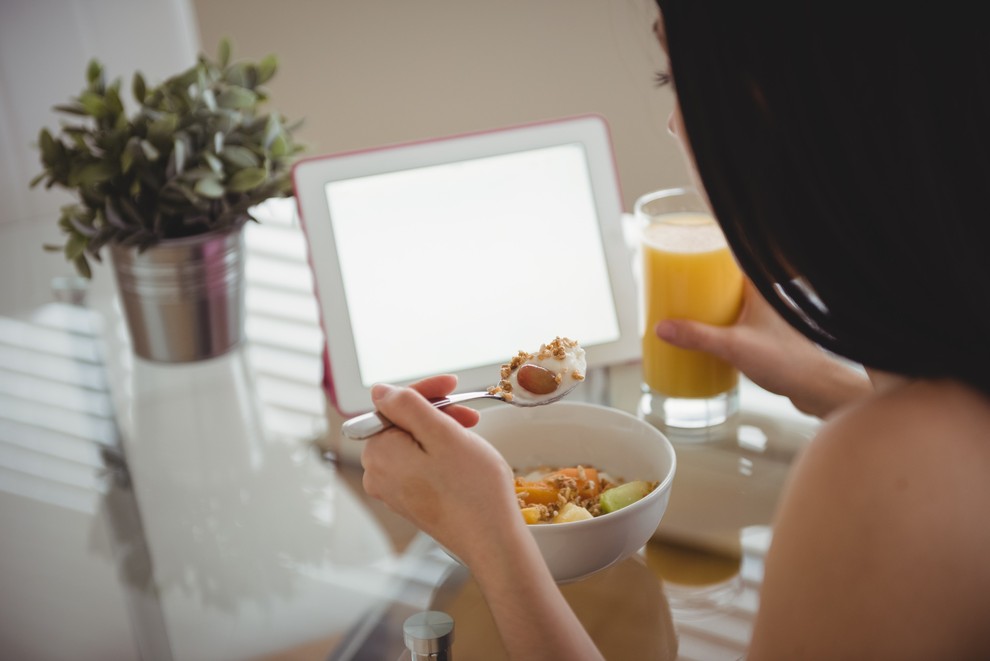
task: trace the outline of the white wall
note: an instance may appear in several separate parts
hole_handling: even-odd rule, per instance
[[[66,194],[29,188],[29,182],[41,169],[39,157],[33,146],[41,127],[57,128],[60,117],[49,110],[53,105],[66,102],[85,87],[85,68],[92,57],[104,62],[109,78],[122,77],[124,90],[129,90],[132,71],[142,70],[149,80],[159,80],[192,63],[199,50],[198,33],[188,0],[0,0],[0,201],[0,314],[10,314],[51,300],[49,285],[52,275],[73,274],[73,270],[58,253],[45,253],[40,246],[46,242],[62,243],[56,224],[59,207],[72,199]]]
[[[188,0],[0,0],[0,316],[26,311],[51,300],[50,282],[53,275],[73,273],[60,254],[42,252],[41,243],[60,241],[56,224],[59,206],[72,199],[66,195],[29,189],[28,183],[42,168],[33,144],[42,126],[57,127],[58,117],[49,108],[79,93],[84,88],[86,64],[93,56],[103,61],[112,77],[121,76],[128,80],[136,67],[147,72],[150,78],[160,78],[192,63],[199,48]],[[98,501],[100,493],[78,488],[74,481],[59,482],[66,470],[74,477],[83,474],[94,465],[77,458],[82,450],[58,457],[40,452],[27,457],[31,469],[21,473],[12,462],[29,454],[23,437],[15,442],[5,434],[18,434],[21,428],[7,420],[0,443],[4,461],[3,539],[0,549],[7,573],[0,572],[4,598],[0,610],[0,657],[28,661],[66,658],[107,661],[128,661],[138,657],[128,588],[120,578],[114,552],[118,544],[103,512],[18,497],[12,485],[39,484],[49,498],[69,492],[82,502]],[[56,478],[46,479],[33,473],[40,464]],[[7,406],[21,400],[7,398]],[[81,446],[85,439],[72,437]]]

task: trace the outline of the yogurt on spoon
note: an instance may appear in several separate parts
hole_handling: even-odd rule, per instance
[[[487,390],[489,394],[498,395],[506,401],[518,404],[539,402],[555,395],[558,391],[563,392],[573,387],[585,379],[586,365],[585,351],[576,340],[558,336],[551,342],[542,345],[536,353],[521,351],[508,363],[501,366],[499,383]]]

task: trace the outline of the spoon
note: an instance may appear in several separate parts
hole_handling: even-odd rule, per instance
[[[574,383],[568,387],[542,396],[538,398],[529,398],[522,400],[516,397],[506,400],[504,392],[491,393],[486,391],[471,392],[451,395],[430,400],[434,407],[441,408],[451,405],[477,399],[493,399],[521,407],[530,407],[546,405],[560,400],[570,392],[578,383]],[[345,437],[355,440],[361,440],[381,432],[394,424],[376,410],[352,418],[342,425],[342,433]]]

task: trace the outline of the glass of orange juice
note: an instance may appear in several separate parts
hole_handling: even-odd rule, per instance
[[[643,338],[642,343],[643,394],[639,413],[657,426],[679,428],[705,428],[723,423],[738,410],[738,372],[732,365],[707,353],[679,348],[660,339],[653,331],[660,320],[672,318],[691,319],[717,325],[730,325],[737,317],[742,303],[743,277],[719,227],[702,196],[693,188],[671,188],[646,194],[636,201],[634,210],[641,232]]]

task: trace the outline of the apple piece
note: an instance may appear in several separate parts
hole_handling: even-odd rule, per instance
[[[652,491],[652,487],[648,482],[640,480],[634,480],[604,491],[599,498],[602,513],[611,513],[629,505],[643,498]]]

